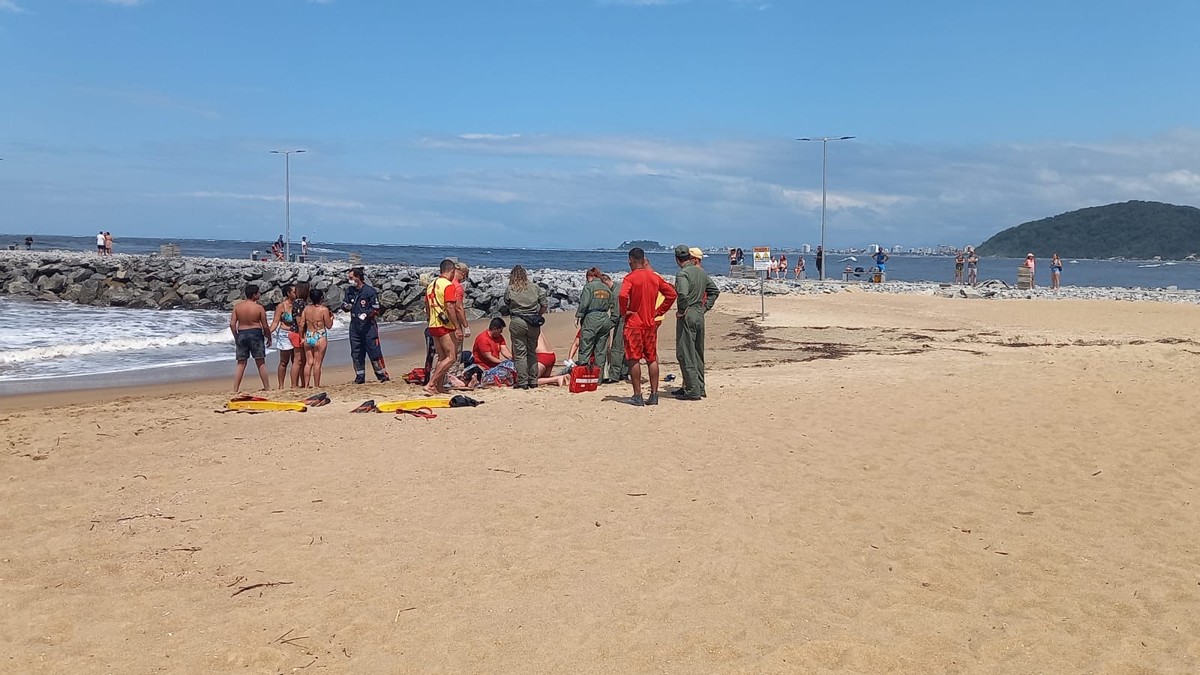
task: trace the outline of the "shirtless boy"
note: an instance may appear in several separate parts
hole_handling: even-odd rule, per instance
[[[246,284],[244,291],[246,298],[235,306],[231,314],[229,326],[235,340],[237,365],[235,377],[234,392],[239,392],[248,359],[254,357],[264,390],[269,390],[269,381],[265,363],[265,349],[271,345],[271,336],[265,308],[259,303],[260,293],[257,284]]]

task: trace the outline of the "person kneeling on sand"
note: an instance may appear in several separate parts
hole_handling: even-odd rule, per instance
[[[262,383],[264,391],[269,389],[269,381],[265,363],[265,349],[271,345],[271,336],[265,308],[258,302],[260,297],[259,287],[255,284],[247,284],[244,289],[245,299],[235,306],[230,316],[229,326],[235,340],[237,365],[235,377],[234,392],[239,392],[248,359],[254,357]]]

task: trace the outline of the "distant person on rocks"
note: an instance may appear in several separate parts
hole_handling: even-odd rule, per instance
[[[1063,265],[1058,253],[1056,251],[1053,255],[1051,263],[1052,285],[1052,289],[1056,289],[1060,288],[1060,282]]]
[[[239,392],[248,359],[253,357],[256,363],[264,392],[269,389],[269,380],[265,364],[265,349],[271,345],[271,336],[265,309],[259,304],[260,292],[257,284],[247,284],[244,289],[245,299],[236,304],[230,316],[229,327],[235,341],[235,352],[237,364],[234,387],[234,393]]]
[[[426,393],[432,395],[447,392],[447,377],[457,358],[456,346],[463,338],[462,328],[455,323],[458,314],[457,305],[463,302],[454,283],[456,273],[455,262],[449,259],[444,259],[439,266],[440,275],[427,286],[425,293],[425,302],[428,319],[428,331],[434,342],[437,360],[430,374],[429,382],[423,388]]]
[[[25,247],[28,251],[31,249],[35,239],[31,236],[27,236],[24,241]]]
[[[797,280],[804,279],[806,275],[806,266],[804,256],[798,256],[795,271],[795,277]]]
[[[332,312],[323,304],[324,292],[319,289],[311,289],[311,300],[300,319],[306,360],[307,377],[309,386],[320,387],[323,361],[328,347],[328,332],[333,322]]]
[[[657,336],[658,322],[674,303],[677,296],[676,290],[651,268],[642,248],[634,248],[629,251],[628,259],[631,272],[624,279],[618,302],[621,314],[625,317],[624,346],[632,383],[633,395],[629,403],[635,406],[658,405],[659,366],[657,356]],[[640,360],[646,360],[649,383],[649,397],[643,399]]]
[[[733,271],[733,267],[738,264],[737,259],[737,250],[738,249],[734,248],[729,249],[729,254],[730,274],[732,275]]]
[[[105,247],[107,256],[113,256],[113,237],[111,234],[111,232],[105,231]]]
[[[355,371],[355,384],[365,384],[365,360],[369,359],[378,382],[387,382],[391,380],[387,373],[378,333],[377,316],[380,310],[378,295],[374,288],[366,284],[364,268],[356,267],[348,270],[348,278],[353,286],[347,292],[343,301],[342,308],[350,313],[349,338],[352,360]]]
[[[779,263],[779,273],[778,277],[781,279],[786,279],[788,271],[788,263],[787,256],[781,253],[778,261]]]
[[[1023,265],[1030,270],[1030,285],[1031,289],[1035,287],[1035,278],[1036,260],[1033,253],[1028,253]]]
[[[705,314],[712,309],[720,292],[716,285],[702,268],[697,264],[698,260],[686,246],[680,244],[674,251],[677,265],[681,268],[676,275],[675,286],[677,294],[676,349],[684,386],[674,393],[677,399],[690,401],[697,401],[706,396],[704,377],[704,334]]]
[[[883,247],[879,247],[873,257],[877,268],[879,272],[886,272],[886,264],[890,258],[890,256]]]
[[[967,258],[967,283],[972,286],[976,285],[978,281],[978,269],[979,257],[973,248],[969,248]]]
[[[307,262],[309,254],[309,243],[306,237],[302,237],[301,244],[302,254],[302,262]]]
[[[107,250],[106,239],[104,231],[99,231],[96,240],[97,252],[99,256],[105,256]]]
[[[509,274],[509,284],[504,295],[511,317],[509,328],[517,376],[516,389],[531,389],[538,387],[538,372],[537,343],[548,307],[546,291],[539,285],[530,281],[526,271],[521,265],[515,265]]]
[[[955,276],[954,283],[962,285],[964,278],[964,269],[965,257],[963,252],[959,251],[956,255],[955,260]]]
[[[587,365],[594,362],[603,374],[606,368],[606,361],[610,334],[612,329],[611,310],[614,300],[611,289],[602,280],[602,273],[597,267],[593,267],[586,272],[586,282],[580,294],[579,306],[576,315],[576,322],[579,327],[580,344],[578,358],[581,364]]]
[[[824,280],[824,252],[822,246],[818,246],[816,250],[815,259],[815,264],[819,279]]]

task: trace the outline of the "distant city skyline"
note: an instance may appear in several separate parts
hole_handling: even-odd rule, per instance
[[[284,166],[270,149],[306,149],[291,160],[291,240],[499,246],[608,247],[636,238],[718,245],[739,239],[795,248],[820,236],[821,148],[796,137],[855,135],[828,148],[828,244],[835,249],[886,241],[916,248],[979,243],[1002,229],[1080,208],[1136,199],[1200,205],[1200,92],[1192,85],[1196,51],[1191,27],[1200,24],[1200,3],[1165,0],[1147,12],[1140,3],[1103,0],[1080,6],[1022,0],[997,4],[890,5],[772,3],[764,0],[528,0],[412,4],[323,0],[210,0],[202,4],[143,0],[0,0],[0,101],[0,233],[86,235],[101,229],[128,236],[274,240],[284,229]]]

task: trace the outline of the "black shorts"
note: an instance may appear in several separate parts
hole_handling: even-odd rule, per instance
[[[236,360],[239,362],[247,361],[250,356],[257,360],[265,358],[265,338],[262,329],[258,328],[239,330],[235,339],[236,355]]]

